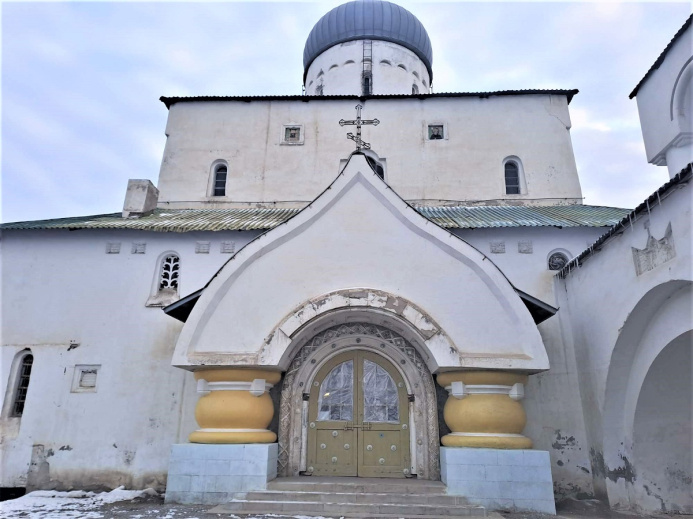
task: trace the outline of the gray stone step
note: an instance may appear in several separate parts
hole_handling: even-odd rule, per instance
[[[208,513],[258,514],[315,515],[326,517],[334,516],[339,517],[373,517],[419,519],[425,517],[450,518],[455,517],[487,517],[483,507],[467,505],[404,504],[386,503],[323,502],[307,501],[263,501],[235,499],[227,503],[216,507]]]
[[[388,503],[395,504],[433,504],[441,506],[468,505],[468,501],[463,496],[454,496],[437,493],[426,493],[422,494],[412,493],[382,493],[366,492],[362,493],[354,492],[326,492],[282,490],[270,490],[266,491],[256,491],[245,493],[236,493],[235,498],[251,501],[297,501],[308,502],[341,503],[382,504]]]
[[[433,494],[444,495],[447,487],[439,481],[432,481],[412,479],[359,478],[353,477],[284,477],[268,482],[267,486],[268,490],[277,491],[296,491],[342,493],[392,493],[401,495],[406,494]]]

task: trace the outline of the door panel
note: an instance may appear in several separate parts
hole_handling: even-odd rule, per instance
[[[352,428],[347,430],[347,424],[353,422],[354,410],[354,397],[356,354],[350,353],[333,358],[319,370],[311,387],[309,402],[308,449],[307,465],[312,468],[312,474],[320,476],[357,476],[357,467],[356,430]]]
[[[312,384],[309,399],[307,464],[309,473],[320,475],[377,477],[405,477],[409,474],[410,458],[408,394],[402,377],[391,363],[377,354],[356,349],[334,357],[319,370]]]

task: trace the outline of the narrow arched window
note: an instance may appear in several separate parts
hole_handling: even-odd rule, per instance
[[[506,194],[520,194],[520,183],[519,166],[517,162],[510,160],[505,162],[504,169]]]
[[[372,77],[371,73],[367,72],[365,72],[364,74],[363,72],[362,83],[362,95],[371,95],[372,93]]]
[[[220,164],[215,167],[214,172],[214,177],[213,196],[226,196],[226,186],[228,169],[226,164]]]
[[[23,357],[18,367],[17,382],[12,403],[11,416],[14,417],[22,417],[28,390],[33,362],[33,355],[29,353]]]
[[[180,260],[178,256],[174,254],[171,254],[166,256],[162,259],[159,283],[159,291],[169,290],[170,291],[177,291],[178,287]]]
[[[416,84],[412,84],[412,94],[418,94],[419,92],[418,86]]]

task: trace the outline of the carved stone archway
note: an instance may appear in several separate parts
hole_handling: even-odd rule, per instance
[[[432,376],[420,354],[410,343],[397,333],[384,326],[363,322],[350,322],[333,326],[316,334],[302,345],[292,360],[284,378],[281,395],[279,426],[279,449],[278,472],[280,476],[295,476],[305,469],[307,406],[303,396],[316,373],[327,360],[337,354],[350,349],[361,349],[374,351],[391,361],[402,374],[412,401],[410,405],[413,468],[419,479],[440,480],[438,421],[435,386]]]

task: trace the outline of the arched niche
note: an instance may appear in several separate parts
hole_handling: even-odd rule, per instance
[[[690,315],[693,296],[693,282],[686,280],[671,280],[648,291],[633,308],[622,328],[611,355],[604,394],[603,431],[602,435],[605,482],[611,506],[634,509],[645,508],[651,505],[651,501],[643,496],[643,483],[638,474],[640,469],[634,455],[634,436],[636,409],[645,379],[651,367],[664,348],[678,337],[691,331]]]
[[[634,416],[633,439],[633,464],[637,467],[635,491],[641,509],[689,513],[693,513],[693,494],[690,489],[693,476],[693,461],[692,457],[693,397],[692,375],[693,371],[693,330],[680,335],[667,344],[654,360],[647,372],[639,393]]]

